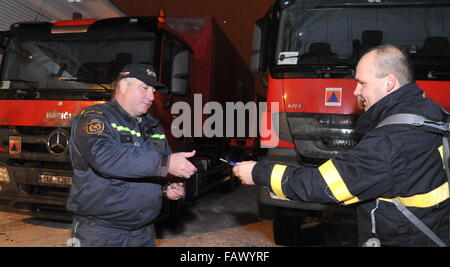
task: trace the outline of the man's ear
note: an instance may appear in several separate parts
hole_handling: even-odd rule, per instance
[[[126,79],[121,79],[119,82],[118,87],[119,93],[123,94],[124,93],[125,93],[126,88],[127,90],[128,82],[127,83]]]
[[[397,78],[393,75],[389,75],[385,77],[386,87],[386,91],[389,93],[399,88],[397,86],[398,84]]]

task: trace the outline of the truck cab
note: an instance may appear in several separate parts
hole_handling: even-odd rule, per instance
[[[401,48],[408,54],[414,66],[417,83],[425,92],[426,96],[431,98],[445,109],[450,110],[450,28],[448,22],[450,7],[448,1],[402,1],[340,0],[327,1],[294,0],[290,1],[277,1],[255,25],[253,44],[252,71],[259,73],[262,84],[267,90],[267,103],[279,102],[279,111],[266,113],[266,121],[279,122],[278,131],[262,134],[262,136],[277,136],[277,138],[265,139],[261,138],[261,145],[267,147],[268,153],[259,160],[278,162],[285,164],[316,167],[338,154],[351,148],[358,143],[361,137],[354,129],[359,116],[364,110],[361,102],[353,94],[356,84],[354,77],[356,65],[362,54],[370,48],[383,44],[391,44]],[[275,239],[279,244],[297,245],[301,242],[300,225],[306,217],[314,216],[328,222],[354,221],[353,207],[329,206],[313,203],[305,203],[277,198],[261,188],[259,194],[259,201],[263,207],[271,207],[274,211],[274,229]]]

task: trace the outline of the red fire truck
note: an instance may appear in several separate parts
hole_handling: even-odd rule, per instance
[[[224,137],[205,138],[203,134],[174,137],[171,130],[172,122],[178,114],[171,114],[171,107],[182,100],[193,108],[194,98],[200,98],[203,103],[214,101],[220,103],[240,101],[247,102],[253,100],[253,77],[230,42],[212,17],[191,18],[137,17],[122,17],[97,20],[93,19],[50,22],[15,23],[7,32],[1,32],[4,51],[1,69],[0,100],[0,206],[5,210],[29,213],[47,218],[66,219],[65,205],[72,179],[72,171],[68,151],[70,121],[86,107],[110,100],[114,80],[125,64],[141,63],[155,65],[160,80],[170,88],[170,94],[164,96],[157,93],[151,111],[160,120],[173,151],[197,151],[194,163],[200,172],[186,181],[187,194],[186,199],[194,199],[217,185],[228,182],[230,186],[236,184],[227,165],[219,160],[219,156],[235,162],[252,153],[246,145],[254,143],[252,139]],[[204,120],[208,117],[202,114],[199,120]]]
[[[450,111],[450,5],[448,1],[386,0],[281,0],[275,2],[263,17],[256,22],[253,41],[252,72],[259,72],[263,86],[267,87],[267,100],[269,108],[271,102],[279,102],[279,111],[267,111],[265,118],[268,122],[279,122],[278,134],[274,131],[260,134],[269,138],[261,138],[261,146],[268,146],[268,154],[259,160],[280,162],[296,165],[318,166],[339,153],[352,147],[361,139],[353,130],[359,114],[363,112],[362,105],[353,94],[356,84],[354,80],[355,66],[363,52],[376,45],[388,43],[398,46],[408,53],[415,67],[415,75],[418,85],[425,90],[426,95],[445,108]],[[354,222],[354,208],[335,207],[278,199],[261,188],[259,192],[259,202],[263,208],[272,207],[274,219],[274,232],[276,243],[290,245],[302,244],[300,226],[306,217],[313,217],[330,222]]]

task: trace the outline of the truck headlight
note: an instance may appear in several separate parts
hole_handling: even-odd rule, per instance
[[[8,169],[5,167],[0,167],[0,182],[9,183],[10,183],[10,177],[9,179]]]

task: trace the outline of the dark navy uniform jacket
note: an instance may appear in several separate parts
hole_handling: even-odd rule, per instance
[[[148,114],[142,116],[141,122],[132,117],[114,100],[108,103],[96,105],[88,108],[75,118],[72,123],[70,143],[70,152],[73,168],[73,182],[66,207],[76,215],[90,219],[103,226],[125,229],[137,229],[152,222],[159,214],[162,202],[162,193],[160,184],[152,182],[151,177],[159,176],[163,177],[167,175],[168,169],[168,156],[171,152],[162,128],[159,124],[157,119]]]
[[[411,113],[442,121],[443,115],[439,107],[431,100],[423,97],[422,92],[414,82],[400,88],[380,100],[361,116],[357,124],[357,129],[365,134],[362,140],[353,148],[329,160],[318,168],[294,167],[270,163],[257,163],[251,173],[256,184],[268,186],[276,195],[300,201],[330,204],[335,203],[357,205],[358,228],[360,246],[370,238],[378,238],[383,246],[435,246],[434,242],[419,230],[396,208],[391,199],[396,198],[401,202],[445,242],[449,241],[449,209],[448,205],[449,189],[442,158],[442,136],[407,126],[393,125],[375,128],[381,121],[391,115],[401,113]]]

